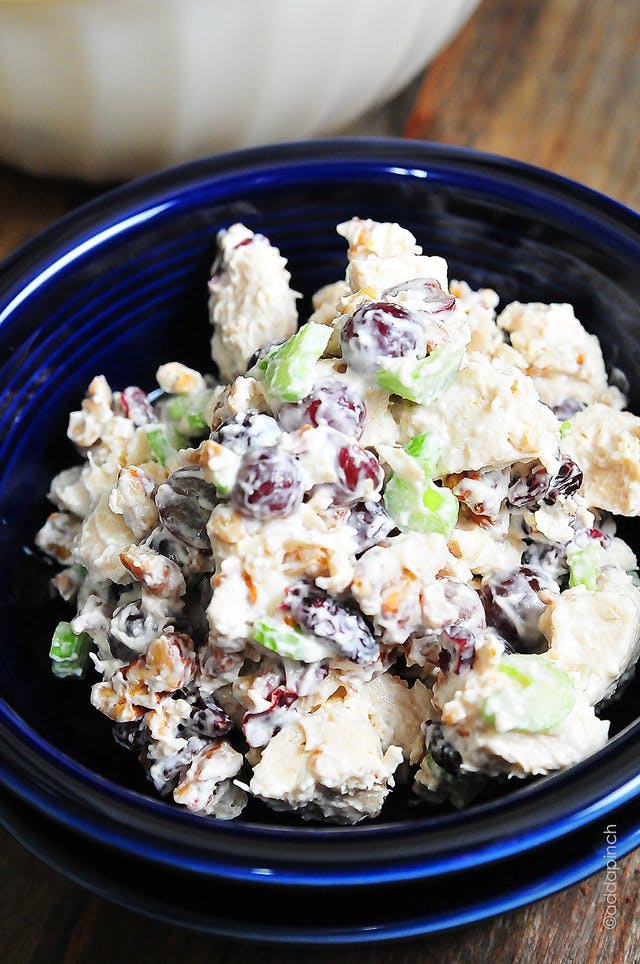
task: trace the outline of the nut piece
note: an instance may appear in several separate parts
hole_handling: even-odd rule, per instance
[[[189,394],[203,390],[206,386],[203,376],[198,372],[178,362],[172,362],[159,366],[156,373],[156,378],[159,385],[165,392],[173,394]]]
[[[140,546],[132,545],[120,553],[120,560],[125,567],[150,593],[165,598],[176,598],[182,596],[186,591],[185,579],[176,563],[151,549]]]
[[[87,394],[80,411],[72,412],[69,419],[68,434],[69,439],[82,448],[88,448],[98,441],[101,436],[104,425],[114,417],[112,405],[113,397],[110,387],[104,376],[95,376],[88,387]]]
[[[91,689],[91,701],[92,705],[111,720],[121,723],[132,722],[142,717],[144,710],[132,702],[131,694],[125,689],[117,693],[109,682],[98,682]]]
[[[194,676],[196,669],[196,662],[192,641],[188,635],[175,632],[168,632],[156,638],[149,646],[144,656],[137,659],[122,673],[128,684],[140,684],[157,693],[164,692],[173,692],[186,686]]]
[[[129,466],[121,469],[118,475],[117,482],[109,497],[109,507],[113,513],[121,516],[125,524],[133,533],[137,540],[144,538],[158,523],[158,512],[153,498],[156,486],[154,481],[140,466]]]
[[[54,512],[49,515],[45,524],[39,531],[35,538],[36,545],[44,552],[61,563],[65,563],[70,559],[72,547],[80,529],[80,519],[65,512]]]
[[[195,812],[209,814],[221,819],[231,819],[238,815],[246,804],[247,794],[232,782],[232,778],[238,773],[243,763],[243,757],[226,742],[220,742],[209,746],[197,753],[174,791],[174,800]]]

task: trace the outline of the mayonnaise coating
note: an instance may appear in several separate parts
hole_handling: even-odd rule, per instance
[[[111,721],[116,742],[136,753],[157,793],[206,818],[233,820],[251,800],[298,819],[348,824],[379,817],[397,786],[429,804],[463,806],[517,781],[568,767],[597,751],[608,740],[607,703],[634,672],[640,653],[640,591],[636,584],[637,556],[616,531],[615,515],[640,515],[640,421],[608,378],[600,345],[567,304],[501,303],[499,293],[448,279],[448,263],[437,253],[425,253],[412,232],[400,225],[355,217],[336,228],[348,245],[344,275],[314,293],[310,317],[299,318],[286,259],[265,237],[238,223],[220,231],[208,290],[213,362],[199,371],[176,359],[158,365],[156,396],[137,386],[112,385],[98,373],[69,421],[68,436],[82,460],[53,478],[48,496],[55,508],[35,537],[35,546],[61,566],[52,585],[76,611],[53,631],[50,655],[56,676],[78,676],[89,666],[92,705]]]

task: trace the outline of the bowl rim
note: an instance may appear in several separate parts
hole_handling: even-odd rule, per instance
[[[383,922],[360,920],[335,925],[329,912],[322,930],[305,922],[303,914],[289,910],[290,919],[296,918],[295,925],[271,920],[265,925],[252,920],[251,912],[230,920],[223,907],[215,906],[213,913],[198,913],[175,904],[170,897],[164,901],[150,897],[135,870],[122,874],[123,855],[118,855],[117,875],[109,873],[101,858],[96,860],[79,850],[67,829],[61,840],[51,835],[51,828],[42,817],[8,794],[0,799],[0,823],[34,855],[81,886],[104,898],[154,919],[225,938],[273,944],[363,944],[427,935],[485,920],[543,898],[574,884],[599,870],[601,865],[600,847],[594,845],[595,832],[590,826],[573,833],[570,845],[559,854],[553,842],[533,853],[535,871],[522,875],[518,862],[508,861],[505,869],[485,882],[485,867],[472,872],[476,887],[464,887],[469,897],[461,900],[455,883],[447,889],[448,907],[435,912],[428,899],[435,882],[423,880],[411,886],[421,888],[425,909],[417,916],[406,911],[402,898],[407,889],[384,888],[375,904],[386,908],[393,901],[394,912]],[[636,812],[630,818],[624,809],[614,811],[616,834],[616,859],[621,859],[640,843],[640,828]],[[292,899],[304,902],[306,893],[298,888],[287,890],[287,905]],[[160,871],[167,891],[172,893],[171,871]],[[340,888],[338,901],[351,895]],[[235,901],[245,902],[236,892]]]
[[[0,700],[0,730],[7,741],[0,753],[0,780],[41,811],[85,834],[159,862],[237,879],[321,885],[387,882],[450,872],[524,851],[601,817],[620,804],[640,794],[640,776],[635,745],[640,735],[640,720],[631,724],[589,759],[495,800],[453,815],[392,825],[384,823],[354,827],[289,827],[247,823],[224,823],[194,815],[115,785],[56,750]],[[569,218],[575,227],[595,232],[601,242],[640,262],[640,216],[623,204],[568,178],[516,160],[465,148],[388,138],[339,138],[270,145],[204,158],[125,183],[74,210],[25,243],[0,264],[0,346],[28,298],[95,247],[145,221],[167,213],[185,197],[215,184],[223,194],[238,182],[263,178],[281,184],[294,173],[303,182],[321,170],[325,176],[442,177],[472,179],[476,187],[529,201],[540,208]],[[287,856],[269,868],[268,846],[287,844]],[[539,807],[526,828],[518,815],[524,799]],[[563,816],[550,819],[548,797],[557,794],[564,802]],[[364,839],[376,843],[376,856],[357,853]],[[199,847],[188,846],[178,838],[185,827]],[[461,833],[473,821],[484,827],[481,834]],[[415,858],[416,840],[430,844]],[[311,847],[318,865],[308,870]],[[435,831],[441,834],[440,847],[433,847]],[[496,835],[495,821],[499,814],[502,830]],[[10,356],[0,375],[12,369]],[[265,866],[257,866],[257,857],[265,855]],[[345,867],[345,852],[352,864]]]

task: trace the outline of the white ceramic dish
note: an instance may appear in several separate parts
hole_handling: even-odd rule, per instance
[[[39,173],[74,175],[93,180],[125,178],[214,152],[293,138],[306,138],[343,129],[365,111],[397,94],[456,32],[479,0],[348,0],[126,0],[11,0],[0,5],[0,158]]]

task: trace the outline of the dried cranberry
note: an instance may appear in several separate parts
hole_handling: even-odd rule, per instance
[[[354,604],[350,609],[340,604],[331,596],[311,583],[300,582],[289,589],[286,594],[283,607],[301,627],[308,630],[321,639],[329,642],[338,655],[362,664],[370,663],[376,660],[379,654],[379,647],[363,617],[356,609]]]
[[[532,508],[539,505],[548,492],[551,481],[551,476],[541,464],[536,464],[524,475],[516,479],[510,484],[507,495],[507,502],[513,508]]]
[[[582,484],[583,478],[583,474],[580,468],[567,456],[562,456],[561,465],[559,470],[555,477],[551,480],[546,498],[546,502],[555,502],[559,496],[569,496],[575,493],[579,489]]]
[[[433,759],[436,764],[452,776],[456,776],[459,772],[462,762],[462,758],[459,752],[445,739],[441,725],[428,720],[425,726],[426,746]]]
[[[186,744],[173,754],[162,757],[158,760],[154,760],[149,754],[149,749],[145,750],[140,758],[149,778],[162,797],[168,795],[174,788],[196,755],[211,743],[196,736],[189,738]]]
[[[333,499],[336,504],[343,505],[360,501],[364,496],[380,489],[384,480],[384,473],[377,459],[373,453],[354,443],[340,447],[337,454],[337,472],[338,478],[334,486],[334,492]]]
[[[341,332],[342,353],[345,360],[354,370],[366,372],[375,371],[382,359],[408,356],[421,357],[426,353],[426,337],[424,325],[419,317],[401,306],[385,302],[372,302],[362,306],[348,318]]]
[[[549,646],[538,628],[538,621],[547,603],[544,598],[545,593],[555,593],[559,589],[554,580],[541,570],[525,566],[510,571],[502,570],[484,578],[480,592],[488,624],[496,628],[501,635],[510,643],[517,652],[527,653],[544,651]]]
[[[233,722],[222,709],[216,706],[209,706],[199,700],[192,707],[189,719],[182,722],[182,729],[204,737],[215,738],[227,733],[233,728]]]
[[[143,718],[135,721],[124,723],[115,723],[112,727],[112,732],[115,742],[122,747],[132,752],[140,752],[148,743],[150,739],[150,734]]]
[[[427,615],[431,604],[435,603],[432,616],[441,610],[444,599],[454,611],[448,622],[439,628],[428,628],[423,626],[409,637],[405,651],[413,663],[422,666],[430,664],[448,672],[457,674],[472,668],[478,643],[486,627],[484,610],[478,594],[472,586],[444,576],[434,584],[432,596],[427,590],[423,596],[423,606]]]
[[[243,733],[250,747],[264,747],[276,733],[281,729],[290,708],[298,698],[296,693],[284,687],[280,687],[272,692],[270,696],[270,706],[266,709],[259,712],[245,714],[241,725]]]
[[[359,438],[363,430],[366,411],[364,402],[357,391],[345,381],[336,379],[323,381],[314,386],[313,391],[298,403],[284,403],[278,411],[278,420],[285,431],[291,432],[306,424],[316,427],[326,425],[345,434]]]
[[[596,528],[591,528],[586,530],[589,538],[597,540],[604,548],[608,548],[612,542],[612,536]]]
[[[142,389],[136,386],[129,386],[123,390],[120,396],[120,404],[126,417],[130,419],[137,428],[150,423],[156,422],[157,418],[147,395]]]
[[[568,398],[554,406],[550,406],[554,414],[559,421],[565,421],[569,419],[574,415],[584,409],[585,404],[573,398]]]
[[[277,444],[282,434],[281,430],[273,417],[262,413],[254,412],[248,412],[237,415],[226,420],[212,432],[210,438],[214,441],[225,446],[242,457],[249,448],[262,447],[269,447]]]
[[[576,492],[582,484],[583,474],[579,467],[567,456],[562,455],[561,460],[561,465],[556,475],[552,477],[542,465],[536,464],[528,473],[513,481],[508,490],[507,501],[511,507],[535,509],[544,501],[548,504],[552,504],[561,496],[568,496]]]
[[[535,541],[528,545],[523,552],[521,561],[523,566],[541,570],[552,579],[558,580],[568,573],[568,569],[565,546],[559,543],[552,543]]]
[[[477,639],[476,634],[466,627],[456,624],[444,629],[438,636],[438,641],[441,647],[438,665],[443,670],[457,674],[464,670],[472,668],[475,657],[477,645]]]
[[[161,619],[155,614],[145,612],[141,601],[135,601],[126,604],[114,610],[110,623],[107,638],[108,645],[114,658],[128,662],[145,652],[152,641],[161,633],[169,618]]]
[[[235,484],[231,493],[231,500],[238,510],[244,514],[257,519],[286,516],[295,511],[302,501],[303,489],[301,472],[297,464],[289,454],[277,448],[256,448],[248,451],[245,455],[238,471]]]
[[[446,601],[456,609],[456,615],[436,634],[435,639],[441,647],[439,662],[440,668],[457,674],[473,666],[478,641],[486,626],[485,613],[479,596],[474,588],[463,582],[446,577],[438,581],[437,585],[443,589]],[[429,603],[427,594],[425,604]]]
[[[395,523],[386,512],[381,502],[364,501],[355,504],[351,509],[346,523],[356,531],[357,552],[360,553],[380,543],[395,527]]]
[[[404,292],[417,291],[422,295],[426,310],[432,313],[449,312],[455,307],[456,299],[442,288],[437,280],[428,278],[416,278],[398,284],[383,291],[382,298],[395,298]]]
[[[188,466],[172,473],[165,482],[158,487],[155,500],[162,523],[175,537],[193,548],[203,551],[210,551],[210,544],[205,527],[218,500],[215,487],[204,479],[201,468]]]

